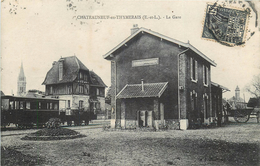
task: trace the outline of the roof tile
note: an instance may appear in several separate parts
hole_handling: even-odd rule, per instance
[[[167,87],[168,83],[169,82],[165,82],[161,83],[145,83],[144,85],[144,89],[142,92],[142,84],[128,84],[118,93],[117,98],[132,98],[149,97],[161,97],[161,96]]]
[[[77,77],[79,70],[83,70],[89,72],[91,79],[91,85],[97,86],[106,87],[106,86],[100,77],[92,71],[88,71],[90,70],[75,56],[72,56],[68,57],[63,57],[63,76],[62,80],[59,80],[59,64],[57,61],[48,72],[43,83],[42,82],[43,85],[54,84],[65,83],[69,82],[73,82]]]

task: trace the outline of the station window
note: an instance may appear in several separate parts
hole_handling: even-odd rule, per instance
[[[208,86],[208,67],[204,66],[203,67],[203,82],[205,86]]]
[[[197,105],[198,107],[197,102],[197,94],[195,90],[194,90],[190,92],[191,100],[191,112],[192,110],[191,115],[191,119],[193,119],[193,120],[199,117],[197,117],[198,113]]]
[[[47,103],[47,109],[50,109],[50,105],[51,104]]]
[[[197,70],[197,62],[194,58],[190,58],[191,70],[191,79],[193,82],[197,82],[197,73],[198,75]]]
[[[50,105],[50,109],[53,109],[52,104],[51,102]]]

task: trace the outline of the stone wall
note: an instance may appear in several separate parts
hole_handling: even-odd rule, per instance
[[[160,120],[153,120],[152,124],[154,125],[150,126],[151,129],[152,127],[156,129],[157,130],[161,129],[178,130],[179,128],[179,120],[177,119],[169,119],[167,120],[162,121]],[[122,130],[123,129],[135,129],[139,127],[138,124],[137,120],[123,120],[123,122],[122,121],[121,119]],[[124,123],[124,125],[122,125],[122,123]]]

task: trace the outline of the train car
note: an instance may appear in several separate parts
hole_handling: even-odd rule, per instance
[[[84,124],[84,125],[88,125],[90,120],[94,119],[93,118],[93,113],[89,112],[90,111],[85,111],[82,109],[68,109],[70,108],[66,109],[66,110],[65,114],[61,115],[62,116],[61,118],[63,122],[67,122],[67,125],[70,126],[72,125],[72,121],[76,127],[77,126]]]
[[[54,98],[40,98],[24,97],[10,96],[6,95],[1,97],[1,127],[5,127],[12,123],[16,125],[19,128],[27,128],[35,126],[40,127],[44,126],[50,118],[59,118],[63,124],[67,123],[70,127],[72,124],[79,125],[83,124],[88,125],[90,120],[93,119],[93,113],[85,111],[81,109],[71,110],[70,108],[66,108],[65,101],[60,99]]]
[[[23,97],[11,96],[5,95],[7,96],[1,96],[1,126],[4,127],[12,123],[19,127],[23,128],[24,127],[31,127],[35,125],[37,125],[37,127],[43,126],[50,118],[58,118],[60,117],[62,113],[59,108],[59,104],[60,100],[59,99],[47,98],[39,98]]]

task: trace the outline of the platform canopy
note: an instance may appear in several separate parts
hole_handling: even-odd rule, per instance
[[[162,94],[163,94],[166,89],[168,85],[168,82],[163,82],[161,83],[153,83],[135,84],[128,84],[117,94],[117,98],[119,99],[134,98],[141,98],[154,97],[158,97],[160,98]]]
[[[229,90],[229,89],[221,85],[214,82],[211,82],[211,85],[222,89],[223,93],[231,90]]]

